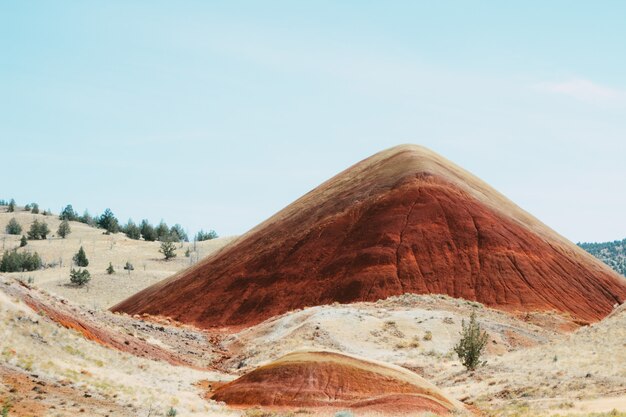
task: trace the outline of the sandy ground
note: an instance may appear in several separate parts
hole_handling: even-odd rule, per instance
[[[19,208],[13,213],[6,213],[3,206],[0,210],[0,235],[3,250],[10,250],[19,246],[20,236],[6,235],[5,230],[6,224],[14,217],[22,226],[24,236],[34,220],[45,221],[52,232],[48,240],[30,241],[23,250],[37,252],[48,267],[39,271],[5,274],[26,281],[31,277],[34,285],[84,305],[92,309],[106,309],[135,293],[189,266],[224,246],[235,238],[227,237],[202,242],[178,244],[176,258],[164,262],[163,256],[159,251],[160,243],[129,239],[123,234],[104,235],[102,230],[77,222],[70,222],[72,232],[65,239],[55,236],[60,222],[57,215],[46,216],[26,212]],[[89,261],[88,269],[92,278],[89,284],[80,289],[69,283],[69,272],[73,265],[72,258],[82,245]],[[126,262],[132,263],[135,269],[129,273],[123,269]],[[116,272],[111,275],[105,273],[110,261]],[[186,249],[190,249],[190,257],[185,256]]]

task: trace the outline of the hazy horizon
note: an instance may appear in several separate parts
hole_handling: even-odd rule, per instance
[[[318,2],[309,5],[280,2],[169,3],[165,2],[36,2],[0,4],[0,136],[5,174],[0,199],[15,198],[20,205],[34,201],[56,212],[69,203],[79,212],[101,213],[109,207],[123,224],[129,218],[182,224],[190,232],[213,229],[223,236],[245,232],[340,171],[379,151],[405,142],[428,147],[476,175],[562,235],[576,242],[617,240],[626,237],[623,215],[626,209],[624,156],[626,152],[626,61],[620,53],[626,29],[622,24],[626,5],[617,1],[595,4],[532,1],[512,6],[491,2],[469,4]]]

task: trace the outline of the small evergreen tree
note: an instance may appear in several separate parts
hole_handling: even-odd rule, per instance
[[[468,325],[463,319],[462,323],[461,340],[455,345],[454,350],[457,354],[461,362],[466,369],[472,371],[481,364],[480,357],[487,343],[488,337],[487,333],[481,329],[480,325],[476,320],[476,312],[472,311]]]
[[[157,237],[158,240],[163,242],[164,241],[171,240],[170,233],[170,231],[166,223],[162,220],[156,228],[155,230]]]
[[[30,211],[31,209],[31,204],[26,204],[24,207],[24,211]]]
[[[44,222],[40,222],[36,219],[31,225],[30,229],[27,233],[28,239],[33,240],[38,240],[42,239],[45,240],[50,232],[48,225]]]
[[[149,223],[147,219],[143,219],[145,220],[142,220],[140,229],[141,235],[145,241],[154,241],[157,239],[157,235],[155,230],[153,226]]]
[[[115,271],[111,262],[110,261],[108,268],[107,266],[106,272],[110,275],[115,273]]]
[[[28,242],[27,243],[27,239],[25,235],[22,235],[21,239],[20,240],[20,247],[22,247],[26,246]]]
[[[25,252],[19,253],[14,250],[12,251],[5,251],[0,263],[0,272],[14,272],[33,271],[42,267],[42,262],[38,253],[31,253]]]
[[[217,233],[213,230],[207,231],[209,232],[203,232],[205,231],[201,230],[196,234],[195,239],[197,241],[203,241],[210,240],[214,239],[218,237]]]
[[[74,255],[73,260],[76,265],[80,267],[86,267],[90,264],[86,256],[86,254],[82,246],[81,246],[78,252]]]
[[[119,223],[117,219],[108,207],[103,214],[98,218],[97,222],[98,226],[106,230],[107,234],[113,233],[117,233],[119,230]]]
[[[15,218],[11,218],[7,225],[5,229],[7,234],[14,235],[19,235],[22,231],[22,227],[17,221]]]
[[[73,267],[70,272],[70,282],[78,286],[82,286],[89,282],[91,278],[90,274],[87,269],[82,269],[75,270]]]
[[[40,238],[43,240],[47,239],[47,236],[50,232],[50,230],[47,223],[46,222],[42,222],[40,225],[39,232]]]
[[[64,239],[71,233],[71,228],[68,220],[63,220],[60,224],[58,229],[57,234]]]
[[[176,257],[176,255],[175,250],[176,250],[174,242],[171,240],[167,239],[161,243],[159,252],[163,254],[165,258],[166,261],[172,258]]]
[[[96,226],[96,223],[94,217],[89,214],[88,210],[85,210],[82,216],[78,217],[78,219],[77,220],[81,222],[90,226]]]
[[[31,213],[35,214],[39,214],[40,210],[39,211],[39,207],[37,203],[32,203],[31,208]]]
[[[183,228],[180,224],[176,224],[170,228],[170,235],[173,240],[180,242],[188,242],[189,240],[187,233],[186,233]]]
[[[123,229],[123,230],[127,237],[131,239],[138,240],[141,238],[141,231],[139,227],[131,220],[133,219],[129,219],[126,225]]]
[[[12,198],[9,203],[8,206],[8,212],[13,212],[15,211],[16,203],[14,199]]]
[[[130,271],[134,270],[134,266],[128,261],[127,261],[124,267],[124,271],[125,270],[129,271],[130,274]]]
[[[74,221],[78,220],[78,215],[74,210],[71,204],[68,204],[61,212],[58,219],[63,220]]]

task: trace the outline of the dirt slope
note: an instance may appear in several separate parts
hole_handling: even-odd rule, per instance
[[[115,306],[112,310],[163,315],[203,327],[236,326],[245,327],[294,309],[336,302],[372,301],[406,293],[438,293],[480,302],[486,305],[509,311],[538,311],[555,310],[570,314],[581,323],[600,320],[626,298],[626,282],[606,266],[547,227],[480,180],[431,151],[413,145],[403,145],[377,154],[351,167],[304,196],[221,251],[187,270],[144,290]]]
[[[448,398],[436,388],[415,374],[404,369],[356,358],[333,352],[295,352],[287,355],[267,365],[261,367],[219,388],[211,395],[212,399],[225,402],[229,405],[242,406],[249,405],[303,407],[338,407],[365,408],[369,410],[383,410],[388,414],[429,411],[438,414],[447,414],[463,406]]]

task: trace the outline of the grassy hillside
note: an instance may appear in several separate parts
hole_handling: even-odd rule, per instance
[[[57,215],[33,214],[18,207],[15,212],[9,213],[6,207],[0,207],[0,235],[2,252],[11,250],[37,252],[40,256],[45,267],[38,271],[6,273],[2,274],[30,281],[36,286],[93,309],[107,308],[148,286],[153,284],[196,262],[232,240],[228,237],[193,243],[184,242],[176,243],[176,257],[166,262],[159,251],[160,243],[129,239],[122,233],[106,235],[103,230],[78,222],[70,222],[71,232],[64,240],[56,235],[60,222]],[[72,258],[82,245],[89,261],[88,269],[92,278],[85,287],[77,287],[69,283],[69,272],[73,265]],[[46,240],[29,240],[25,247],[20,248],[20,239],[22,234],[26,234],[30,226],[36,219],[40,222],[46,222],[51,232]],[[14,217],[23,229],[20,235],[8,235],[5,230],[7,224]],[[130,273],[122,268],[129,261],[135,268]],[[110,275],[105,271],[111,262],[116,272]],[[185,256],[186,249],[190,249],[190,257]]]
[[[596,243],[579,243],[579,246],[597,258],[601,260],[622,275],[626,276],[626,239],[619,241]]]

